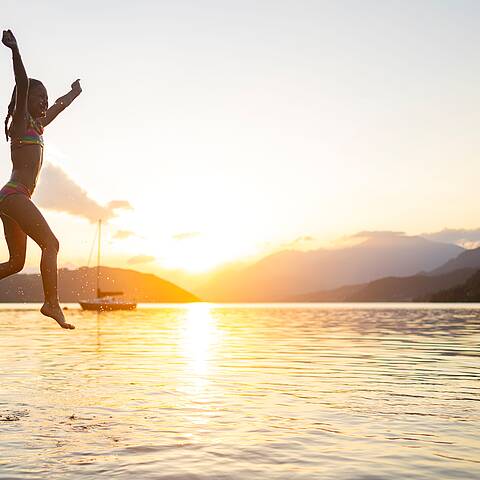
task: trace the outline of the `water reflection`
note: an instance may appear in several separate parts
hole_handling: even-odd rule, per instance
[[[197,303],[189,306],[181,329],[182,334],[181,339],[182,352],[187,362],[188,368],[188,372],[197,379],[207,376],[209,368],[209,360],[212,355],[212,351],[219,339],[220,332],[219,332],[216,320],[211,314],[212,306],[207,303]]]

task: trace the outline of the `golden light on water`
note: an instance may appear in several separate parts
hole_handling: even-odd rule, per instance
[[[212,377],[212,356],[220,335],[215,318],[211,315],[212,305],[204,303],[190,304],[187,309],[183,324],[181,328],[180,351],[185,362],[181,380],[182,391],[190,401],[194,407],[188,416],[190,422],[202,428],[210,423],[211,417],[214,413],[211,408],[211,383],[215,381]],[[190,432],[191,438],[195,437],[194,433]]]
[[[207,303],[194,303],[189,306],[186,313],[185,322],[183,326],[181,345],[183,354],[186,361],[187,371],[193,378],[200,385],[209,372],[210,362],[212,351],[219,339],[220,333],[215,318],[211,315],[212,305]]]

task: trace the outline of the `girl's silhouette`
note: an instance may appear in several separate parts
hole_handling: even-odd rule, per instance
[[[40,266],[45,300],[40,313],[56,320],[61,327],[67,329],[75,329],[73,325],[67,323],[59,303],[57,287],[57,258],[59,243],[43,216],[30,198],[34,190],[43,160],[43,129],[81,93],[79,79],[72,83],[70,92],[60,98],[49,108],[46,88],[40,81],[28,78],[19,51],[16,39],[10,30],[3,31],[2,43],[12,51],[15,85],[5,122],[5,135],[11,142],[11,156],[13,167],[10,179],[4,187],[0,189],[0,214],[4,227],[4,231],[9,253],[9,262],[0,263],[0,279],[21,271],[25,261],[27,234],[40,246],[42,252]]]

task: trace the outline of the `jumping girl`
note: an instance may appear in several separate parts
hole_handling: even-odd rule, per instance
[[[28,78],[19,51],[16,39],[10,30],[3,31],[2,43],[12,51],[15,85],[5,122],[5,135],[11,143],[11,156],[13,168],[10,180],[0,191],[0,213],[9,252],[9,262],[0,263],[0,280],[22,270],[25,262],[27,234],[41,247],[41,260],[40,267],[45,300],[40,310],[43,315],[53,318],[64,329],[75,329],[73,325],[67,323],[59,303],[57,287],[57,258],[59,243],[43,216],[30,198],[34,190],[43,160],[43,129],[82,92],[78,79],[71,86],[71,91],[61,97],[49,108],[46,88],[40,81]]]

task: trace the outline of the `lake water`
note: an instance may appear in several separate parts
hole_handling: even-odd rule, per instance
[[[64,332],[30,306],[0,306],[0,479],[82,479],[86,478],[191,479],[476,479],[480,478],[480,306],[414,305],[276,305],[244,306],[196,304],[188,306],[150,306],[131,312],[95,314],[69,306],[68,317],[78,330]]]

